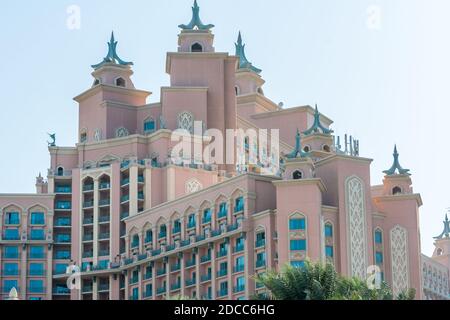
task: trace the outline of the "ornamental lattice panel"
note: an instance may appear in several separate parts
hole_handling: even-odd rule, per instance
[[[366,261],[366,224],[365,201],[364,189],[362,181],[356,177],[348,179],[346,186],[347,219],[348,227],[348,238],[350,254],[350,267],[351,275],[365,280],[367,270]]]
[[[396,296],[403,291],[409,287],[409,275],[407,245],[407,230],[399,226],[397,226],[390,231],[391,260],[392,268],[392,287],[394,295]]]

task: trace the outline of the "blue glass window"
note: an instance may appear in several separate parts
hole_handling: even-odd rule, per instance
[[[139,237],[136,233],[134,236],[133,234],[131,247],[134,248],[139,247]]]
[[[90,262],[83,262],[81,266],[81,270],[84,271],[85,271],[89,268],[87,267],[90,266]]]
[[[180,220],[175,220],[177,221],[174,221],[173,229],[173,233],[176,234],[181,232],[181,224]]]
[[[227,204],[228,203],[224,202],[220,204],[219,211],[219,218],[221,218],[227,216],[228,212]]]
[[[44,293],[44,291],[43,280],[30,280],[29,283],[29,292],[34,293]]]
[[[189,214],[188,221],[188,228],[192,228],[196,226],[196,223],[195,214],[191,214],[190,216]]]
[[[152,284],[147,284],[145,288],[145,296],[148,297],[152,296],[152,286],[153,288]]]
[[[160,231],[159,238],[163,238],[166,237],[167,233],[167,229],[166,225],[162,225],[161,227],[160,225]]]
[[[245,262],[244,257],[238,257],[236,260],[236,267],[239,269],[241,269],[245,267]]]
[[[44,225],[45,223],[45,216],[43,212],[32,212],[31,215],[31,225]]]
[[[40,276],[44,275],[44,265],[41,263],[31,263],[30,266],[30,271],[29,269],[30,275],[35,276]]]
[[[42,246],[31,246],[30,249],[30,258],[35,259],[43,259],[44,257],[44,247]]]
[[[211,209],[205,209],[203,213],[203,223],[207,223],[211,222]]]
[[[19,273],[18,263],[5,263],[4,265],[4,269],[3,271],[5,276],[17,276]]]
[[[148,119],[150,120],[145,121],[144,126],[144,132],[146,133],[150,133],[155,131],[156,129],[156,124],[154,120],[152,119]]]
[[[236,284],[238,288],[241,288],[245,286],[245,278],[243,277],[238,277],[236,280]]]
[[[20,224],[20,214],[17,212],[7,212],[6,215],[5,220],[5,224],[8,225],[16,225]]]
[[[68,264],[56,264],[55,267],[55,274],[65,274],[67,270]]]
[[[139,288],[133,288],[132,293],[132,298],[133,300],[137,300],[139,297]]]
[[[153,240],[153,234],[152,230],[147,230],[146,232],[145,243],[151,243]]]
[[[16,280],[4,280],[3,282],[3,286],[4,290],[2,290],[6,293],[9,293],[12,288],[14,288],[18,289],[18,281]]]
[[[17,259],[19,256],[19,251],[17,246],[5,246],[4,249],[4,257],[8,259]]]
[[[333,246],[326,246],[325,249],[326,252],[326,256],[331,258],[334,257],[334,250]]]
[[[291,240],[290,243],[290,250],[295,251],[305,251],[306,249],[306,240],[304,239],[300,239],[302,240]]]
[[[43,229],[32,229],[30,233],[31,240],[45,240],[45,233]]]
[[[240,197],[235,200],[235,213],[238,212],[240,212],[244,210],[244,198],[242,197]]]
[[[378,265],[383,263],[383,253],[381,252],[376,252],[375,256],[376,264]]]
[[[17,229],[6,229],[5,231],[4,240],[18,240],[20,239],[19,230]]]
[[[300,218],[298,219],[290,219],[289,226],[290,226],[290,230],[305,230],[306,228],[306,221],[304,218]]]
[[[66,250],[58,250],[60,251],[56,251],[55,256],[56,259],[70,259],[71,255],[70,251]]]
[[[325,237],[331,237],[329,238],[333,237],[333,229],[332,225],[328,224],[326,224],[325,227]]]
[[[98,262],[98,266],[97,267],[102,270],[108,269],[109,264],[109,260],[102,260]]]
[[[382,232],[380,231],[376,231],[375,234],[375,243],[378,244],[382,244],[383,240],[382,242]]]
[[[292,267],[297,268],[303,268],[305,266],[305,262],[303,261],[292,261],[291,264]]]
[[[220,285],[220,290],[222,291],[226,291],[228,288],[228,282],[221,282]]]

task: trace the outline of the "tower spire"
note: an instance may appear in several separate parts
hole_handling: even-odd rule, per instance
[[[443,223],[444,223],[444,231],[439,235],[440,236],[434,237],[434,239],[439,240],[445,238],[450,238],[450,222],[448,218],[448,214],[446,214],[445,219]]]
[[[310,135],[314,133],[319,133],[320,131],[324,134],[328,134],[326,135],[333,133],[333,131],[324,127],[321,123],[320,119],[320,115],[317,104],[315,106],[314,122],[311,128],[304,132],[304,135]]]
[[[197,0],[194,0],[194,4],[192,8],[192,12],[193,12],[192,18],[189,24],[186,25],[184,24],[179,25],[179,29],[180,28],[184,30],[195,30],[196,27],[199,30],[209,30],[215,26],[212,24],[206,24],[208,25],[203,24],[200,18],[200,8],[198,5]]]
[[[409,171],[411,170],[407,169],[403,169],[399,162],[399,154],[397,150],[397,146],[395,144],[393,156],[394,158],[394,162],[391,168],[388,170],[382,171],[388,176],[392,176],[397,174],[402,175],[410,175]]]
[[[297,129],[295,149],[288,155],[287,156],[288,159],[303,158],[307,157],[311,154],[308,152],[304,152],[302,147],[301,140],[301,135],[299,130]]]
[[[108,51],[107,55],[100,64],[92,65],[92,68],[96,70],[103,66],[104,65],[109,63],[118,64],[124,66],[128,66],[133,65],[133,62],[126,62],[119,58],[118,54],[117,53],[117,46],[118,42],[116,41],[114,36],[114,32],[112,32],[110,40],[110,42],[108,42]]]
[[[249,69],[254,72],[258,74],[259,74],[263,71],[262,70],[253,66],[251,62],[248,61],[245,54],[245,44],[243,44],[241,32],[239,31],[237,43],[235,44],[236,48],[236,56],[238,56],[240,60],[239,64],[239,68],[242,69]]]

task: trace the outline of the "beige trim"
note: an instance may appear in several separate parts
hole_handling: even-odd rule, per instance
[[[200,53],[184,52],[168,52],[166,56],[166,74],[170,74],[172,58],[176,57],[180,58],[197,59],[217,59],[232,60],[236,60],[236,62],[238,58],[234,56],[230,56],[229,53],[221,52],[204,52]]]
[[[118,93],[131,96],[138,96],[144,98],[146,98],[152,94],[152,93],[147,91],[127,88],[103,84],[100,84],[96,86],[87,90],[79,95],[73,98],[76,102],[80,103],[84,100],[102,91],[107,91],[115,93]]]
[[[281,186],[288,186],[305,185],[309,185],[314,184],[318,185],[318,186],[322,192],[326,192],[327,190],[326,186],[323,184],[322,179],[318,178],[313,178],[315,179],[309,179],[289,180],[274,181],[272,182],[276,187]]]
[[[238,107],[247,104],[255,103],[267,110],[265,111],[271,112],[280,110],[279,106],[274,102],[265,96],[258,93],[250,93],[252,94],[241,95],[237,96],[237,105]]]
[[[310,114],[310,115],[314,115],[316,110],[312,107],[308,105],[304,106],[300,106],[283,109],[281,109],[274,111],[252,115],[251,117],[255,119],[268,118],[281,115],[294,113],[301,112],[306,112]],[[321,114],[321,121],[325,124],[329,126],[334,122],[329,118]]]
[[[348,155],[346,155],[333,154],[328,157],[324,159],[320,160],[315,163],[316,167],[327,164],[328,163],[335,160],[348,160],[356,162],[365,163],[369,163],[373,162],[373,159],[358,157],[346,156]]]
[[[388,201],[397,201],[412,200],[416,200],[417,204],[419,207],[423,205],[423,202],[420,194],[400,194],[396,195],[392,195],[376,197],[373,198],[374,201],[381,201],[379,202]]]

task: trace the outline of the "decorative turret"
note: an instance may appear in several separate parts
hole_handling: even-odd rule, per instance
[[[242,40],[241,32],[239,32],[237,43],[235,43],[236,49],[236,53],[235,55],[239,57],[240,61],[239,65],[239,69],[248,69],[258,74],[259,74],[263,71],[262,70],[253,66],[251,62],[248,61],[245,54],[245,45]]]
[[[399,161],[399,154],[397,150],[397,146],[394,147],[394,152],[393,156],[394,158],[394,162],[391,168],[388,170],[383,171],[387,176],[402,175],[410,175],[409,171],[411,170],[407,169],[403,169],[400,164]]]
[[[324,127],[321,122],[320,118],[320,114],[318,110],[317,103],[315,107],[314,122],[311,128],[305,131],[303,134],[307,136],[312,134],[315,133],[322,133],[328,135],[329,135],[334,132],[333,131]]]
[[[299,130],[297,128],[296,142],[295,149],[290,154],[286,156],[288,159],[303,158],[310,156],[310,153],[303,150],[301,142],[301,135]]]
[[[439,240],[446,238],[444,239],[449,239],[450,237],[450,222],[448,218],[448,216],[446,213],[445,220],[443,221],[444,225],[444,229],[442,233],[439,236],[435,237],[434,238],[434,239]]]
[[[193,12],[192,18],[190,23],[186,25],[184,24],[179,25],[179,29],[180,28],[184,30],[209,30],[213,28],[215,26],[212,24],[206,24],[208,25],[203,24],[200,18],[200,8],[198,5],[196,0],[194,0],[194,5],[192,8],[192,14]]]
[[[92,65],[92,68],[96,70],[103,66],[107,64],[117,64],[123,66],[129,66],[133,65],[133,62],[126,62],[119,58],[118,54],[117,53],[117,46],[118,42],[116,41],[115,40],[114,36],[114,32],[112,32],[110,42],[108,42],[108,51],[107,55],[100,64]]]

